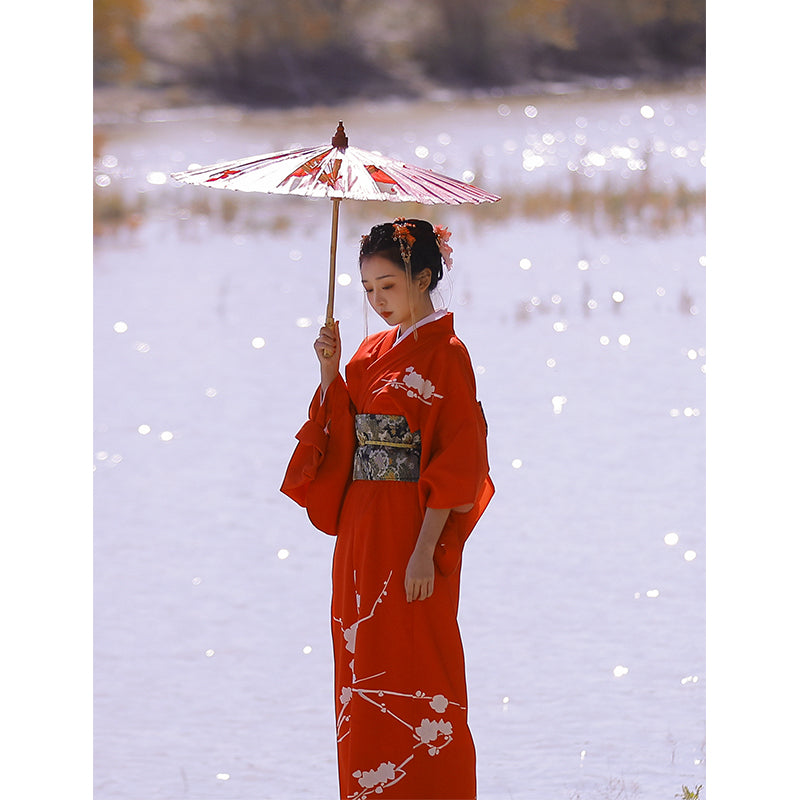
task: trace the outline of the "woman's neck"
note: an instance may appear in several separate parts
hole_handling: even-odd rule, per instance
[[[407,321],[405,325],[402,322],[399,327],[399,336],[401,336],[411,327],[416,323],[433,313],[435,310],[429,294],[420,302],[419,306],[414,309],[413,317]]]

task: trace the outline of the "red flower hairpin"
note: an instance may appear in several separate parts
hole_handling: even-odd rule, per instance
[[[453,249],[448,243],[451,236],[451,232],[445,226],[437,225],[434,228],[434,232],[439,249],[448,271],[452,269],[453,265],[453,261],[452,257]]]

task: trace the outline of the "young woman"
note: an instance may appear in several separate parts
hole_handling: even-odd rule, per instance
[[[365,338],[346,368],[344,379],[339,371],[341,345],[338,327],[321,329],[314,346],[320,364],[321,378],[281,490],[305,508],[314,526],[337,537],[333,561],[332,629],[334,646],[340,798],[354,800],[369,798],[474,800],[476,796],[475,750],[467,723],[467,695],[463,651],[457,620],[462,546],[493,495],[487,459],[485,418],[475,395],[475,379],[467,350],[454,333],[452,313],[434,310],[430,295],[450,261],[449,232],[421,220],[398,220],[373,227],[361,240],[360,275],[369,304],[392,328]]]

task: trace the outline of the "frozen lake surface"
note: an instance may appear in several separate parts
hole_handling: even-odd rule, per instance
[[[460,175],[473,171],[482,187],[505,195],[582,180],[593,186],[633,186],[646,175],[654,186],[705,186],[703,88],[636,87],[542,98],[507,97],[379,107],[245,114],[230,109],[154,112],[137,121],[106,118],[95,174],[98,190],[149,199],[139,225],[95,240],[95,796],[97,800],[315,799],[308,776],[337,794],[329,611],[331,540],[277,489],[318,378],[312,345],[325,305],[330,205],[323,201],[258,196],[266,215],[287,215],[287,224],[261,229],[234,215],[226,224],[191,209],[198,196],[229,194],[162,182],[161,177],[186,166],[324,141],[344,116],[352,143]],[[664,231],[581,224],[567,211],[537,219],[473,209],[420,207],[418,212],[452,228],[455,268],[442,294],[476,366],[478,390],[489,424],[490,461],[497,494],[465,550],[461,613],[481,800],[659,800],[705,781],[704,576],[705,244],[702,214]],[[394,205],[342,205],[336,310],[348,356],[364,335],[365,317],[355,258],[360,233],[395,214]]]

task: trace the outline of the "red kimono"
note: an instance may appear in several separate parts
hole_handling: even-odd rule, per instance
[[[397,800],[473,800],[476,796],[475,750],[467,723],[467,695],[463,651],[457,620],[462,546],[494,493],[487,460],[485,419],[475,395],[475,382],[469,355],[453,330],[452,314],[445,314],[395,345],[396,328],[366,338],[346,368],[346,382],[339,375],[321,400],[319,390],[312,401],[308,420],[301,430],[281,490],[305,508],[314,526],[337,537],[333,560],[332,630],[334,646],[340,798],[350,800],[379,797]],[[467,513],[451,512],[437,545],[434,592],[427,600],[408,603],[404,589],[405,571],[419,533],[426,508],[452,508],[473,504]]]

